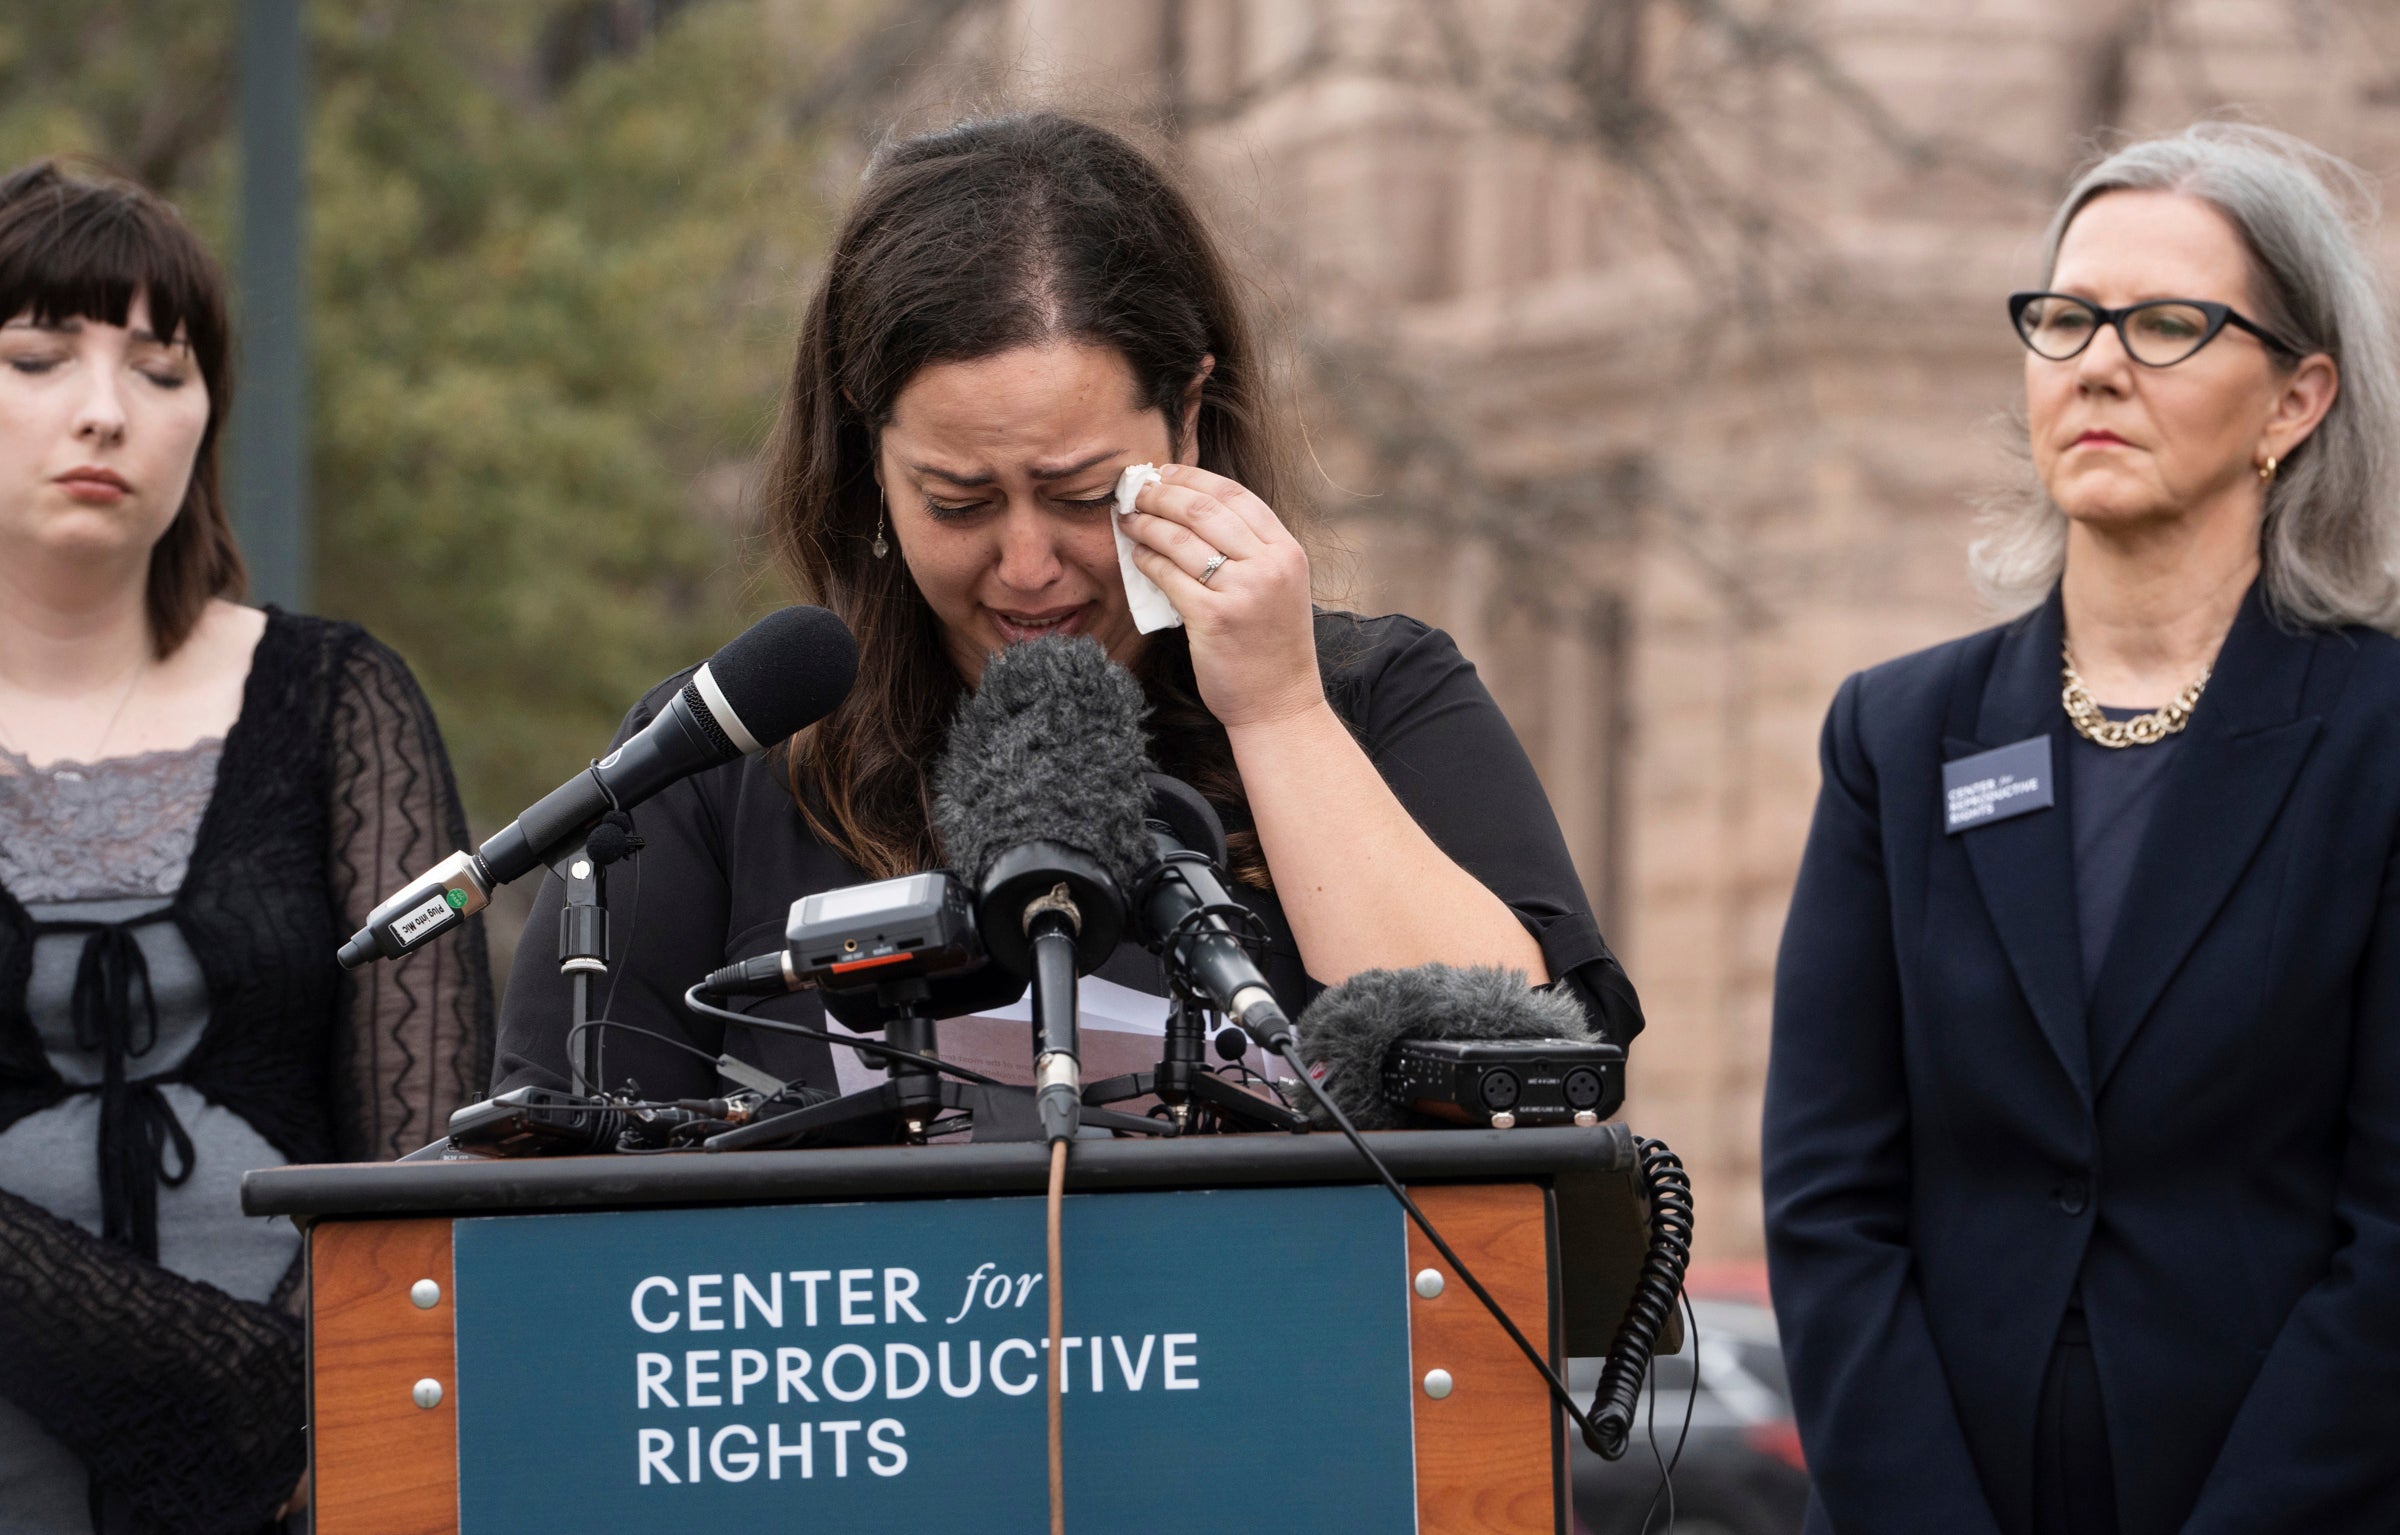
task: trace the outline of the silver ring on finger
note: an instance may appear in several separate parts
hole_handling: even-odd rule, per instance
[[[1217,552],[1205,563],[1196,580],[1203,586],[1209,585],[1213,578],[1227,562],[1228,556],[1222,552]]]

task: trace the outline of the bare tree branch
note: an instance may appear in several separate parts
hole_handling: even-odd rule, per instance
[[[1695,377],[1731,344],[1778,375],[1778,313],[1787,302],[1839,288],[1839,267],[1811,208],[1787,204],[1762,103],[1790,111],[1790,94],[1771,87],[1794,81],[1909,178],[1947,172],[1987,181],[2015,196],[2052,187],[2056,169],[1904,120],[1807,29],[1726,0],[1561,0],[1512,8],[1508,28],[1465,0],[1408,0],[1395,26],[1338,32],[1322,24],[1281,63],[1185,111],[1187,128],[1239,120],[1279,95],[1337,77],[1399,86],[1388,109],[1438,130],[1468,115],[1500,131],[1595,155],[1649,214],[1657,245],[1684,270],[1695,293],[1715,296],[1689,319]],[[1749,622],[1767,613],[1756,582],[1744,573],[1743,547],[1640,455],[1612,457],[1596,472],[1532,479],[1485,460],[1467,414],[1444,401],[1392,343],[1317,331],[1301,339],[1307,383],[1375,469],[1377,519],[1485,541],[1505,563],[1552,575],[1562,542],[1624,535],[1639,516],[1652,518]],[[1552,584],[1535,578],[1517,588],[1536,595]],[[2172,0],[2126,0],[2143,11]]]
[[[809,132],[832,120],[853,116],[884,95],[939,49],[954,27],[971,13],[988,7],[993,0],[892,0],[876,21],[818,73],[816,83],[792,102],[786,118],[795,132]]]

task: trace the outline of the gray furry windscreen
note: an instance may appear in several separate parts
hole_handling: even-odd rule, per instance
[[[1296,1022],[1302,1060],[1326,1068],[1321,1086],[1361,1130],[1445,1125],[1441,1121],[1387,1103],[1382,1088],[1384,1061],[1392,1046],[1403,1039],[1477,1040],[1558,1038],[1586,1041],[1598,1038],[1579,1003],[1563,988],[1529,988],[1524,972],[1493,967],[1464,968],[1433,964],[1413,968],[1366,970],[1319,994]],[[1322,1114],[1311,1098],[1295,1101],[1312,1118]]]
[[[1031,841],[1060,842],[1091,855],[1125,886],[1148,862],[1153,848],[1142,824],[1149,804],[1146,700],[1138,683],[1090,638],[1044,637],[1010,646],[987,661],[980,688],[962,705],[934,774],[936,832],[951,869],[973,887],[1000,854]]]

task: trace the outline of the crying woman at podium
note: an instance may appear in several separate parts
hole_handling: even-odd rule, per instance
[[[850,625],[859,646],[858,682],[844,704],[783,748],[684,779],[638,809],[641,852],[608,889],[613,953],[605,1086],[635,1079],[647,1098],[715,1095],[719,1052],[818,1088],[864,1085],[853,1051],[690,1014],[682,993],[715,968],[782,944],[788,904],[808,894],[942,866],[928,783],[955,715],[995,652],[1035,636],[1087,635],[1141,684],[1155,763],[1207,796],[1228,832],[1230,888],[1264,930],[1263,970],[1288,1014],[1354,973],[1437,962],[1500,967],[1575,996],[1602,1035],[1622,1045],[1642,1026],[1636,997],[1602,936],[1531,763],[1470,663],[1444,633],[1405,615],[1361,616],[1314,603],[1310,521],[1275,368],[1237,298],[1246,286],[1196,209],[1153,161],[1113,132],[1043,113],[979,121],[888,145],[870,167],[806,308],[779,424],[759,477],[783,575]],[[1156,957],[1127,942],[1082,985],[1085,1077],[1154,1067],[1167,1008]],[[505,1001],[495,1088],[566,1084],[569,993],[544,938],[522,945]],[[943,1056],[1008,1081],[1031,1078],[1023,1015],[944,1024]],[[769,1000],[760,1016],[824,1027],[816,994]],[[683,685],[675,676],[634,705],[620,738],[642,727]],[[554,931],[564,889],[546,879],[528,931]]]

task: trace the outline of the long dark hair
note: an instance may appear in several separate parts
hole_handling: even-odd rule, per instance
[[[857,684],[843,705],[799,740],[791,757],[791,787],[814,832],[870,874],[882,878],[938,864],[927,779],[965,685],[943,649],[937,620],[899,560],[871,556],[881,509],[874,471],[875,442],[903,388],[922,368],[1060,339],[1109,346],[1127,359],[1145,407],[1161,410],[1180,454],[1187,392],[1209,357],[1195,428],[1198,464],[1243,483],[1304,534],[1287,448],[1268,402],[1269,382],[1229,264],[1192,204],[1151,160],[1116,133],[1067,116],[1043,113],[976,121],[888,145],[872,163],[805,312],[792,374],[766,464],[767,511],[778,554],[802,589],[850,624],[861,652]],[[1183,629],[1150,635],[1135,670],[1151,702],[1154,757],[1213,801],[1227,823],[1235,874],[1263,886],[1267,876],[1226,733],[1200,701]]]
[[[75,175],[43,160],[0,179],[0,322],[25,314],[41,325],[81,318],[122,327],[136,293],[145,294],[157,335],[187,339],[211,404],[183,504],[149,557],[145,607],[155,653],[164,659],[186,641],[212,597],[242,598],[248,582],[218,483],[218,442],[233,397],[225,283],[218,266],[171,205],[133,181]]]

